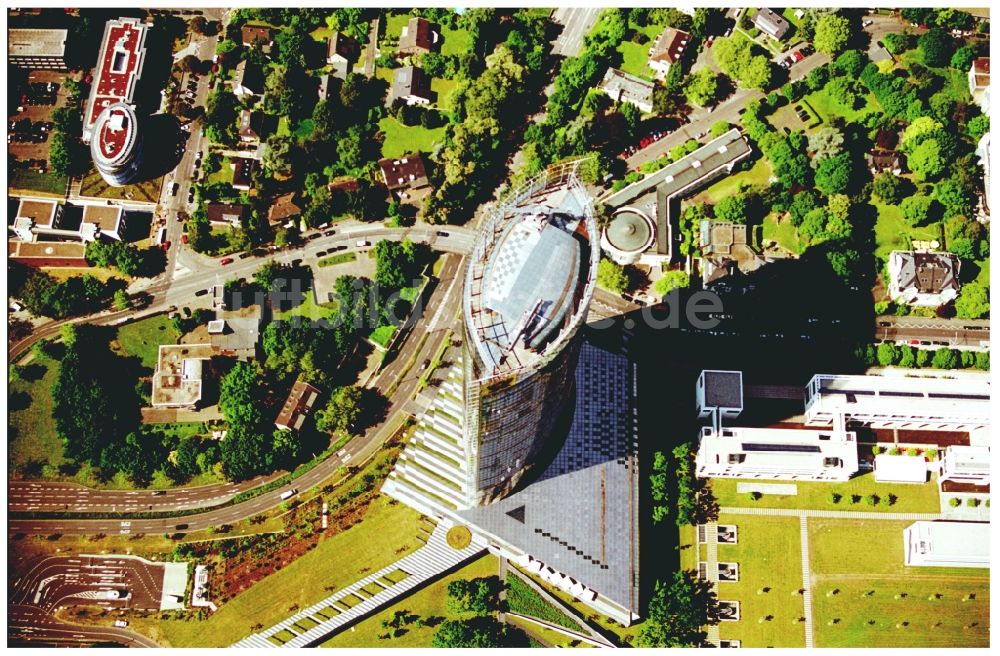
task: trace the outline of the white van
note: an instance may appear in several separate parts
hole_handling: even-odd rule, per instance
[[[280,498],[281,500],[285,500],[297,494],[297,489],[291,489],[281,493]]]
[[[358,240],[356,244],[357,247],[367,247],[371,244],[366,240]]]

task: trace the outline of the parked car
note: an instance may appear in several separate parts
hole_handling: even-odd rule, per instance
[[[324,236],[331,236],[336,234],[336,230],[334,229],[330,229],[332,230],[328,230],[323,233]]]
[[[171,189],[171,194],[172,196],[176,196],[179,189],[179,184],[175,182],[175,183],[172,184]]]
[[[165,241],[162,245],[162,247],[165,252],[169,250],[171,243],[170,241]]]
[[[183,244],[187,244],[188,242],[188,235],[185,233],[181,235],[181,240]]]
[[[227,265],[232,263],[233,259],[230,257],[225,257],[220,260],[220,265]]]

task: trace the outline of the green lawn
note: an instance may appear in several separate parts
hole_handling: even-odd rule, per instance
[[[386,348],[392,338],[396,333],[397,327],[392,325],[382,326],[376,329],[370,334],[369,339],[373,342],[384,348]]]
[[[695,195],[688,203],[704,203],[715,204],[725,197],[737,194],[741,185],[766,186],[771,175],[771,167],[765,158],[759,158],[750,169],[723,178],[719,181]]]
[[[627,40],[623,40],[616,49],[622,56],[622,63],[620,69],[627,73],[650,80],[654,79],[653,71],[647,66],[649,49],[664,29],[664,25],[650,23],[642,27],[630,21],[629,28],[645,34],[649,39],[641,44]]]
[[[57,196],[65,197],[68,181],[68,176],[60,176],[50,172],[44,174],[39,172],[22,169],[8,168],[9,179],[8,184],[11,191],[25,191]]]
[[[28,381],[11,381],[8,392],[9,413],[8,446],[8,473],[31,460],[56,466],[67,461],[63,458],[62,444],[56,432],[52,412],[53,403],[51,392],[58,376],[59,363],[47,357],[41,358],[33,357],[27,371],[30,376],[40,375],[37,379]],[[21,409],[22,400],[28,404]]]
[[[180,336],[173,326],[171,321],[166,314],[160,314],[121,326],[118,330],[117,337],[118,344],[126,355],[138,357],[144,367],[150,370],[154,370],[158,354],[158,347],[162,344],[176,344]]]
[[[435,94],[433,106],[437,107],[441,111],[448,112],[452,111],[451,96],[458,83],[456,80],[452,80],[440,78],[432,78],[431,83],[431,89]],[[435,130],[442,130],[445,128],[442,127]]]
[[[207,176],[205,180],[205,186],[217,183],[233,184],[234,170],[230,164],[230,163],[224,160],[219,170]]]
[[[537,618],[569,629],[578,632],[582,632],[581,627],[575,622],[568,618],[565,614],[548,603],[535,591],[514,574],[508,573],[506,583],[508,608],[512,612]]]
[[[278,136],[291,136],[291,131],[289,127],[289,121],[287,116],[281,116],[278,121],[275,134]]]
[[[416,615],[425,620],[431,617],[442,617],[453,620],[458,617],[447,609],[447,586],[453,580],[493,576],[497,575],[498,565],[496,557],[487,555],[468,564],[456,572],[424,586],[411,595],[355,625],[354,630],[341,631],[320,646],[326,647],[345,648],[364,648],[377,647],[394,649],[409,648],[429,648],[437,628],[428,626],[417,627],[412,623],[404,627],[402,635],[381,641],[378,635],[393,631],[381,627],[382,620],[391,619],[395,611],[404,611],[409,614]]]
[[[876,238],[876,255],[887,259],[890,252],[894,250],[908,250],[912,248],[911,244],[912,240],[942,240],[940,224],[936,223],[931,225],[914,228],[907,225],[903,219],[901,211],[898,206],[881,204],[874,197],[871,202],[877,207],[878,211],[875,228]]]
[[[163,177],[121,187],[113,187],[107,184],[96,169],[92,169],[81,181],[80,194],[85,196],[110,199],[142,201],[155,203],[159,202],[159,194]]]
[[[795,482],[798,494],[785,496],[765,494],[756,501],[749,500],[746,494],[737,494],[738,482],[751,482],[758,483],[762,481],[741,481],[737,479],[715,478],[711,481],[712,490],[720,506],[833,510],[887,512],[939,512],[940,507],[936,479],[936,475],[932,475],[931,480],[923,485],[876,483],[871,472],[841,483],[811,482]],[[871,494],[881,497],[892,494],[898,498],[892,506],[877,505],[873,507],[866,506],[864,498]],[[831,503],[828,498],[830,491],[842,495],[838,504]],[[851,503],[851,495],[860,495],[861,499],[858,503]]]
[[[989,645],[989,569],[906,567],[904,563],[903,530],[913,522],[810,519],[809,524],[810,554],[814,584],[813,593],[816,642],[818,647],[984,647]],[[975,593],[975,601],[962,602],[962,597]],[[856,552],[862,557],[844,557]],[[942,598],[928,599],[937,594]]]
[[[778,224],[776,215],[772,213],[765,218],[762,225],[763,229],[763,239],[776,241],[782,247],[796,254],[801,254],[805,249],[805,245],[799,240],[796,228],[787,219]]]
[[[472,45],[471,38],[467,30],[463,29],[457,29],[453,30],[446,26],[441,25],[441,34],[442,40],[439,52],[443,55],[462,55],[470,52]]]
[[[744,516],[729,516],[722,514],[718,520],[718,524],[734,524],[738,526],[738,545],[718,545],[719,562],[737,562],[739,566],[739,582],[720,582],[717,587],[719,601],[734,600],[740,601],[740,621],[719,623],[720,637],[724,639],[740,639],[743,647],[803,647],[805,643],[804,624],[792,622],[803,614],[803,598],[795,593],[802,585],[799,521],[795,518]],[[766,593],[759,593],[763,588],[771,588]]]
[[[879,106],[870,92],[864,93],[861,97],[864,101],[857,108],[848,109],[841,105],[836,103],[824,86],[824,88],[804,96],[804,100],[814,109],[824,123],[829,123],[832,117],[843,117],[848,123],[855,122],[862,116],[868,112],[878,110]]]
[[[379,129],[384,133],[385,137],[382,147],[382,156],[394,158],[410,153],[421,152],[427,153],[431,152],[437,143],[443,142],[445,133],[445,127],[430,129],[425,128],[419,125],[413,126],[405,126],[391,116],[379,120]]]
[[[402,28],[406,26],[411,16],[407,11],[392,12],[384,21],[385,27],[383,31],[383,35],[390,36],[394,39],[398,39],[400,35]],[[395,48],[388,50],[380,45],[380,52],[395,52]]]
[[[318,320],[322,318],[327,318],[335,316],[339,308],[339,302],[335,301],[316,306],[312,290],[306,290],[304,293],[304,301],[294,308],[280,312],[274,312],[274,320],[286,320],[294,316],[300,316],[312,320]]]
[[[141,627],[157,634],[162,645],[176,647],[225,647],[249,635],[251,624],[260,623],[268,627],[289,616],[288,608],[297,603],[302,609],[332,594],[324,590],[325,586],[346,587],[363,576],[361,569],[377,570],[401,558],[394,551],[407,544],[411,552],[421,545],[417,539],[419,514],[400,503],[390,507],[388,498],[380,497],[374,501],[362,522],[348,530],[321,541],[315,549],[255,585],[223,606],[206,620],[198,621],[153,619],[144,621]]]
[[[354,252],[347,252],[332,256],[323,258],[318,261],[317,266],[321,267],[326,267],[356,261],[358,255]]]

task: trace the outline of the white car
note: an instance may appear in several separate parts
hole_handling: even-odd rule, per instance
[[[114,625],[115,627],[122,628],[127,628],[128,626],[128,622],[127,620],[119,619],[120,620],[115,620]]]

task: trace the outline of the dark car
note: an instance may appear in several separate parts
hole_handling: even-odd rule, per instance
[[[153,497],[154,496],[162,496],[166,494],[167,493],[163,490],[157,490],[152,492]]]
[[[336,230],[334,228],[323,233],[324,236],[331,236],[336,234]]]
[[[175,530],[179,531],[184,530],[186,530],[189,526],[188,524],[184,523],[175,526]]]
[[[296,259],[291,262],[291,267],[296,267],[300,265],[301,265],[302,261],[301,259]]]
[[[449,233],[445,231],[436,231],[436,236],[441,237],[448,237]]]
[[[247,252],[245,252],[239,254],[238,258],[242,260],[247,258],[251,256],[251,253]]]
[[[171,194],[172,196],[176,196],[179,189],[179,184],[175,182],[175,183],[172,184],[171,189]]]

